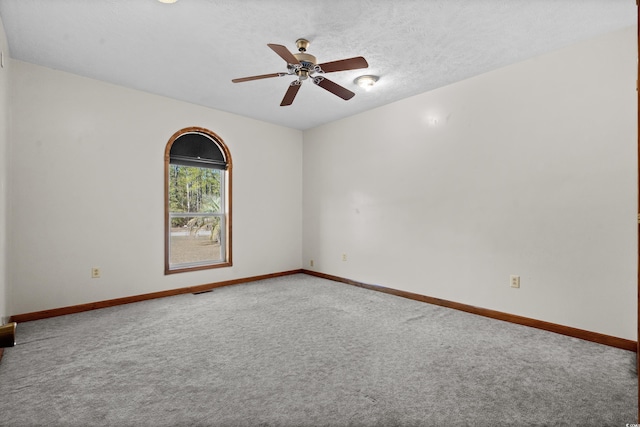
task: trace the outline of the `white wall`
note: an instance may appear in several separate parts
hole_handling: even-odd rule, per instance
[[[12,119],[10,156],[12,185],[10,199],[9,258],[12,304],[11,315],[158,291],[296,269],[301,266],[301,194],[302,132],[121,87],[13,60],[11,92]],[[163,156],[166,144],[174,132],[189,125],[207,128],[218,134],[230,148],[233,164],[233,267],[164,276]],[[101,279],[90,279],[90,269],[94,266],[101,268]]]
[[[0,67],[0,324],[4,324],[10,314],[8,296],[9,298],[6,262],[7,252],[6,248],[7,242],[7,225],[6,221],[7,215],[8,181],[8,165],[7,158],[9,115],[8,99],[9,83],[9,67],[8,48],[6,38],[2,21],[0,19],[0,51],[3,58]]]
[[[313,258],[315,271],[625,338],[636,340],[636,194],[636,28],[631,28],[308,131],[304,134],[303,201],[303,261],[306,269]],[[521,289],[509,288],[510,274],[521,275]]]

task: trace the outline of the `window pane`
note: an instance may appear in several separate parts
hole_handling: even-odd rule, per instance
[[[193,167],[171,164],[169,172],[169,208],[170,212],[211,213],[219,213],[223,211],[221,192],[222,178],[224,171],[217,169]]]
[[[195,217],[171,217],[170,244],[170,265],[174,266],[177,264],[196,264],[218,262],[222,261],[224,254],[221,245],[221,238],[223,227],[222,218],[219,216],[199,216]]]

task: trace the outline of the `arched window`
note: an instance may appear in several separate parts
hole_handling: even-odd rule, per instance
[[[180,130],[171,137],[165,148],[165,274],[220,267],[231,266],[231,157],[228,149],[220,137],[207,129],[193,127]]]

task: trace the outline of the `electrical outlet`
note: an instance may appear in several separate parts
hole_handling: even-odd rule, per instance
[[[314,261],[312,258],[310,261],[310,267],[314,267]]]
[[[513,288],[520,288],[520,276],[516,275],[511,275],[510,278],[510,286]]]
[[[347,254],[345,253],[343,254],[342,255],[342,261],[347,261]]]
[[[91,277],[94,278],[100,278],[101,274],[100,269],[96,267],[93,267],[91,270]]]

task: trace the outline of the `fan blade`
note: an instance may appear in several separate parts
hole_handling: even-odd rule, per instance
[[[320,76],[316,76],[313,80],[315,84],[345,100],[351,99],[355,94],[342,86],[335,83],[325,78]]]
[[[255,80],[268,78],[277,77],[288,75],[288,73],[281,72],[279,73],[275,73],[260,75],[253,76],[233,79],[232,82],[235,83],[243,82]]]
[[[368,64],[364,57],[355,57],[352,58],[340,60],[319,64],[319,66],[324,73],[328,73],[333,72],[350,70],[364,68],[368,68]]]
[[[300,64],[299,60],[283,45],[272,44],[268,44],[269,47],[283,59],[289,64]]]
[[[281,106],[287,106],[292,104],[294,100],[297,93],[301,86],[301,83],[297,80],[293,82],[292,82],[289,87],[280,105]]]

